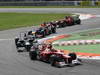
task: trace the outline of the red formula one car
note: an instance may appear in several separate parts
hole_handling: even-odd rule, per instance
[[[29,53],[30,59],[33,60],[35,59],[43,61],[51,64],[51,66],[59,67],[68,66],[72,66],[77,64],[77,65],[82,63],[77,59],[77,55],[74,53],[64,54],[64,52],[60,50],[57,50],[53,49],[51,45],[50,44],[48,45],[41,45],[41,48],[33,48]]]
[[[81,21],[78,15],[74,15],[70,16],[66,16],[65,18],[58,21],[56,21],[57,27],[61,27],[70,26],[78,24],[81,24]]]

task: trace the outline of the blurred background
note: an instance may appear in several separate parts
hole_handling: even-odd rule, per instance
[[[100,6],[100,0],[0,0],[0,6]]]

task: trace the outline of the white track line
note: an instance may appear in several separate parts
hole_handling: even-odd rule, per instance
[[[14,39],[0,39],[0,41],[7,41],[12,40]]]

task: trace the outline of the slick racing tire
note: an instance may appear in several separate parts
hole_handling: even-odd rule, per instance
[[[30,59],[32,60],[36,60],[37,58],[37,52],[35,51],[30,51],[29,54]]]
[[[60,64],[56,64],[58,63],[62,61],[62,60],[59,56],[53,55],[51,55],[50,58],[50,62],[51,66],[57,67],[60,68],[62,66]]]
[[[75,23],[80,24],[81,24],[81,20],[80,19]]]
[[[21,51],[18,47],[17,52],[20,53],[24,51],[22,49]]]
[[[42,35],[44,35],[42,37],[44,38],[45,37],[45,33],[44,31]]]
[[[19,40],[19,38],[15,38],[15,43],[17,49],[17,44]]]
[[[25,47],[26,51],[28,51],[29,52],[31,48],[31,46],[30,45],[26,45]]]
[[[72,53],[67,54],[72,57],[70,58],[73,60],[75,60],[77,57],[76,53],[72,52]]]
[[[52,31],[52,33],[56,33],[56,28],[53,28]]]

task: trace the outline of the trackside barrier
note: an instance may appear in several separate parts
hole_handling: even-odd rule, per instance
[[[53,42],[53,45],[60,46],[65,46],[78,45],[87,45],[96,44],[100,44],[100,39],[96,39],[98,40],[78,40],[66,41],[61,41]]]
[[[0,6],[66,6],[66,5],[70,6],[74,6],[75,4],[75,2],[73,1],[25,1],[27,2],[23,1],[19,1],[15,2],[14,1],[12,2],[0,2]]]
[[[14,0],[7,2],[8,1],[4,2],[0,1],[0,6],[100,6],[100,1],[41,1],[43,0],[39,1],[26,1],[28,0],[24,1],[12,1]]]

